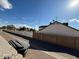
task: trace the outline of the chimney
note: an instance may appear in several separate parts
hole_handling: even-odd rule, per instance
[[[63,25],[68,26],[68,22],[64,23],[62,23]]]

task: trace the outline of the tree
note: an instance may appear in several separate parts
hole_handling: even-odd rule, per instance
[[[18,30],[22,31],[26,31],[26,27],[20,27]]]
[[[33,32],[37,30],[31,28],[31,29],[29,30]]]
[[[17,28],[13,25],[7,25],[7,29],[10,30],[15,30]]]
[[[7,26],[2,26],[1,29],[7,29]]]

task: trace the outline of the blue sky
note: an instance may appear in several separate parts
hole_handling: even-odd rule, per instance
[[[36,28],[41,25],[45,25],[49,24],[49,22],[56,19],[57,16],[57,21],[64,22],[69,22],[69,25],[75,28],[79,29],[79,13],[78,9],[79,11],[79,6],[78,6],[79,4],[75,3],[77,4],[73,3],[74,0],[73,1],[69,0],[8,0],[8,3],[12,5],[11,7],[10,5],[10,9],[5,3],[3,7],[1,4],[0,11],[0,24],[4,25],[9,24],[13,24],[17,26],[23,25],[25,26],[29,26],[34,28],[34,27]],[[70,4],[75,4],[75,8],[74,6],[70,6]],[[79,2],[78,0],[77,2]],[[5,9],[4,7],[5,5]]]

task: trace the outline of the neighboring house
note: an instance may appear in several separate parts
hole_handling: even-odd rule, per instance
[[[36,32],[33,33],[33,38],[44,41],[51,43],[60,45],[71,48],[79,49],[79,30],[76,29],[69,26],[68,27],[68,23],[61,23],[57,21],[56,21],[51,24],[47,26],[40,31]]]
[[[46,26],[48,27],[43,28],[43,30],[39,31],[41,33],[53,35],[52,34],[58,35],[69,36],[75,37],[79,37],[79,30],[76,29],[69,26],[68,27],[68,23],[61,23],[56,21],[50,25]]]
[[[45,26],[47,25],[42,25],[44,26],[39,26],[39,31],[40,31],[47,27],[49,25]]]

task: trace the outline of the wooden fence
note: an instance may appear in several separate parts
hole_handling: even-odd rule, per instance
[[[39,40],[45,41],[51,43],[60,45],[66,47],[77,49],[79,50],[79,37],[73,37],[67,36],[55,35],[51,35],[40,33],[34,32],[33,34],[33,38]]]

